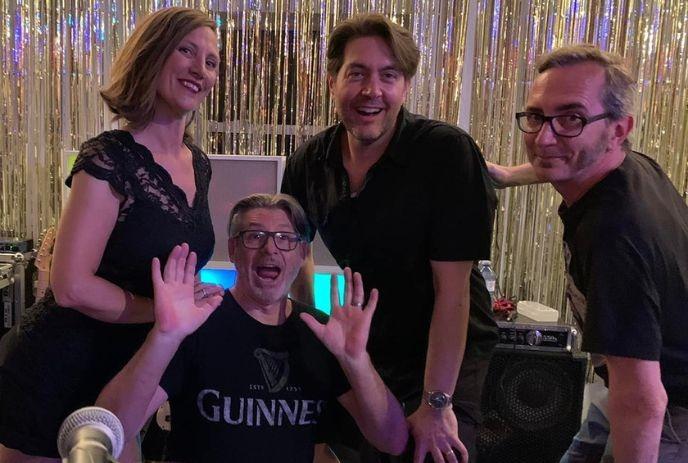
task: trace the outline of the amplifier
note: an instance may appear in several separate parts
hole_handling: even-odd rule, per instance
[[[483,421],[476,444],[479,463],[557,463],[570,444],[573,437],[580,427],[584,387],[587,368],[587,356],[571,352],[516,349],[507,344],[500,344],[494,350],[483,391],[481,408]]]
[[[25,253],[32,252],[34,244],[32,239],[25,239],[14,237],[0,236],[0,252]]]
[[[11,297],[14,281],[14,268],[13,264],[5,263],[0,263],[0,304],[2,307],[2,319],[0,325],[0,335],[4,334],[10,328],[14,325],[15,319],[14,309]]]
[[[537,351],[566,352],[572,352],[576,347],[578,332],[572,325],[541,322],[530,323],[528,322],[514,322],[498,321],[500,344],[501,349],[519,349]]]
[[[8,286],[14,282],[13,277],[13,264],[0,264],[0,289],[4,288]]]
[[[9,252],[11,253],[0,252],[0,267],[5,277],[0,280],[0,309],[2,312],[2,319],[0,325],[0,337],[11,328],[18,324],[25,309],[34,303],[33,289],[33,267],[32,263],[34,258],[33,252]]]

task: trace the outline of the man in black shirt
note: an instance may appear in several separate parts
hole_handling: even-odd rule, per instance
[[[688,462],[688,338],[685,334],[688,324],[688,206],[659,166],[648,157],[630,150],[628,136],[633,127],[632,104],[636,88],[620,57],[586,44],[558,49],[540,59],[525,111],[516,115],[527,148],[530,164],[508,168],[492,165],[491,172],[503,184],[523,184],[536,180],[550,182],[564,199],[558,211],[564,224],[564,242],[568,284],[567,297],[583,333],[583,349],[591,353],[599,371],[607,371],[608,398],[591,407],[587,418],[562,462],[598,461],[606,454],[612,454],[615,462]]]
[[[366,304],[360,274],[345,270],[346,287],[342,306],[335,291],[332,296],[333,311],[326,321],[313,310],[286,297],[307,253],[308,222],[299,204],[287,195],[252,195],[237,202],[230,215],[229,254],[237,269],[236,285],[223,298],[212,296],[193,302],[195,257],[186,244],[175,247],[166,263],[163,278],[157,258],[153,264],[155,324],[142,347],[120,373],[103,390],[96,404],[112,410],[120,418],[128,440],[134,437],[144,422],[169,396],[172,414],[171,453],[184,462],[272,462],[312,463],[314,444],[319,441],[317,425],[326,409],[336,400],[348,411],[374,446],[399,454],[406,444],[408,432],[402,410],[373,367],[365,347],[378,293],[373,290]]]
[[[310,139],[289,158],[281,190],[296,197],[339,265],[360,272],[369,286],[380,289],[380,302],[371,329],[369,348],[374,365],[394,394],[404,405],[415,441],[416,461],[430,454],[436,462],[468,461],[464,443],[472,457],[477,425],[480,421],[480,394],[497,333],[485,285],[473,261],[489,258],[495,198],[482,156],[472,138],[457,127],[409,113],[402,106],[420,57],[410,33],[381,15],[367,14],[351,18],[338,25],[330,36],[328,46],[328,82],[341,122]],[[311,301],[312,261],[301,271],[300,286],[293,288],[295,298]]]

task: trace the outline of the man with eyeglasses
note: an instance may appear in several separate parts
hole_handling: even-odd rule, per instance
[[[335,283],[331,294],[332,312],[329,316],[289,299],[287,293],[307,254],[309,231],[305,213],[294,199],[285,195],[252,195],[237,202],[230,215],[228,253],[236,268],[236,285],[222,298],[217,294],[193,302],[195,257],[186,244],[174,248],[161,274],[159,262],[153,261],[155,324],[142,347],[128,364],[102,391],[96,404],[112,410],[122,421],[127,440],[134,438],[147,419],[169,396],[174,426],[169,439],[171,455],[184,462],[277,462],[312,463],[318,424],[323,412],[336,400],[350,413],[368,440],[382,451],[399,454],[406,444],[408,434],[402,409],[372,366],[366,347],[370,324],[379,295],[373,288],[366,303],[361,275],[345,269],[345,291],[342,304]]]
[[[587,44],[562,48],[540,58],[524,112],[515,114],[523,135],[530,163],[510,168],[491,164],[489,170],[499,184],[510,185],[549,181],[564,199],[558,211],[564,224],[564,242],[567,276],[567,298],[583,334],[583,349],[593,354],[596,371],[606,380],[606,394],[592,402],[586,419],[561,462],[612,461],[619,462],[688,462],[688,240],[688,207],[669,179],[652,159],[631,150],[628,136],[634,124],[632,103],[636,92],[635,82],[624,66],[621,58]]]

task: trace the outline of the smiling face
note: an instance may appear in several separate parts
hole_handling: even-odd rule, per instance
[[[332,75],[328,76],[328,84],[340,119],[346,128],[350,143],[359,143],[363,145],[381,144],[385,148],[394,131],[397,117],[407,94],[409,83],[400,69],[390,48],[382,37],[375,36],[367,36],[350,40],[345,47],[343,63],[336,76]]]
[[[214,31],[208,27],[198,27],[185,36],[175,48],[165,62],[157,79],[156,116],[168,116],[176,118],[185,117],[187,113],[197,109],[203,100],[217,81],[219,61],[219,53],[217,45],[217,37]]]
[[[293,282],[297,275],[306,256],[308,244],[301,242],[293,251],[284,251],[277,248],[272,237],[268,237],[264,246],[259,249],[248,249],[243,245],[239,235],[229,239],[229,255],[237,270],[237,277],[235,289],[241,297],[250,299],[253,303],[265,307],[282,302],[286,297]],[[295,232],[294,227],[288,216],[281,208],[254,208],[241,213],[237,231],[258,230],[270,232]]]
[[[563,192],[578,189],[581,184],[589,188],[589,178],[598,180],[624,155],[620,145],[625,139],[632,124],[628,117],[618,121],[603,119],[587,124],[580,135],[570,138],[558,136],[553,132],[550,124],[546,122],[537,133],[523,135],[529,158],[537,176],[542,180],[550,182],[566,197]],[[538,75],[534,82],[527,101],[526,111],[542,114],[547,116],[560,115],[576,115],[589,118],[606,112],[602,99],[603,90],[606,83],[604,71],[600,65],[592,62],[585,62],[573,65],[549,69]]]

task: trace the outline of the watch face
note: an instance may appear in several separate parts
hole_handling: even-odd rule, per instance
[[[441,391],[434,391],[429,393],[427,401],[429,405],[433,408],[442,408],[446,407],[449,403],[449,396]]]

